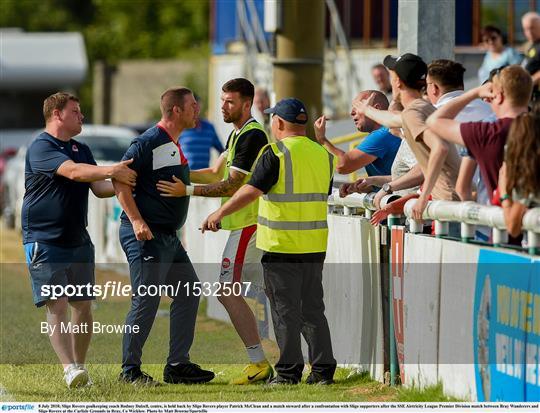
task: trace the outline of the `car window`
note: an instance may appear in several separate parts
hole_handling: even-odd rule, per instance
[[[130,137],[126,138],[85,135],[77,137],[76,140],[87,144],[90,148],[95,160],[104,161],[116,162],[120,161],[127,150],[132,140]]]

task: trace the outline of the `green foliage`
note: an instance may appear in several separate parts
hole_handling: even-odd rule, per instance
[[[209,25],[209,0],[0,0],[0,27],[16,27],[28,31],[57,32],[76,31],[84,35],[89,63],[91,69],[95,61],[102,60],[112,64],[124,59],[185,58],[206,57],[208,53]],[[80,91],[82,110],[90,115],[92,94],[92,70],[90,69],[87,82],[83,85]]]
[[[2,0],[0,7],[0,27],[19,27],[27,31],[80,31],[84,35],[90,60],[106,60],[112,64],[120,59],[141,58],[170,58],[179,57],[184,50],[205,45],[208,40],[209,4],[208,0],[79,0]]]

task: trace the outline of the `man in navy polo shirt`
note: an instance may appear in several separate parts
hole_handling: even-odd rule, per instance
[[[32,286],[34,303],[39,307],[45,305],[47,310],[48,333],[53,348],[64,367],[64,378],[69,388],[89,384],[89,376],[84,364],[91,337],[91,331],[76,334],[66,330],[68,323],[68,301],[72,310],[71,324],[79,326],[92,325],[91,302],[93,298],[87,288],[81,290],[69,298],[55,289],[56,297],[52,292],[51,287],[94,287],[94,248],[87,231],[88,189],[100,198],[114,196],[114,190],[109,178],[122,182],[128,187],[135,185],[136,173],[127,166],[132,161],[128,160],[109,166],[97,166],[88,146],[73,139],[81,130],[83,117],[77,97],[61,92],[49,96],[44,102],[43,111],[46,124],[45,131],[36,138],[27,151],[25,170],[25,192],[22,209],[23,240]]]
[[[124,210],[121,217],[120,242],[128,260],[133,294],[130,311],[127,316],[123,345],[122,373],[119,378],[125,382],[149,385],[158,385],[151,376],[141,371],[142,349],[149,334],[159,306],[160,296],[148,294],[148,287],[158,288],[162,285],[167,289],[163,292],[172,298],[170,310],[170,343],[168,360],[164,370],[164,381],[168,383],[203,383],[214,379],[214,372],[202,370],[198,365],[190,362],[189,351],[193,341],[196,316],[200,297],[193,293],[192,286],[199,281],[187,254],[177,236],[177,231],[185,223],[190,197],[169,197],[158,192],[156,185],[159,180],[173,180],[190,184],[188,163],[179,145],[178,138],[184,129],[194,127],[199,113],[199,107],[191,91],[186,88],[178,87],[169,89],[162,94],[160,107],[162,116],[157,125],[149,129],[133,141],[123,159],[134,159],[130,167],[137,172],[137,182],[134,190],[125,184],[114,182],[119,201]]]

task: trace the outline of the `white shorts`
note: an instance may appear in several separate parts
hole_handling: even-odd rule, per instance
[[[219,280],[221,283],[228,282],[251,282],[253,286],[264,287],[261,260],[263,251],[256,248],[256,224],[239,230],[231,231],[223,253]]]

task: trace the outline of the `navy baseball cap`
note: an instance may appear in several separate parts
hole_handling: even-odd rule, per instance
[[[395,56],[387,55],[384,59],[383,63],[385,67],[396,72],[400,80],[401,80],[409,87],[416,89],[422,88],[425,84],[428,68],[426,63],[418,56],[410,53],[406,53],[397,57]]]
[[[274,114],[289,122],[299,124],[306,124],[308,119],[307,111],[304,104],[299,99],[293,98],[286,98],[279,101],[274,107],[264,110],[264,114]]]

